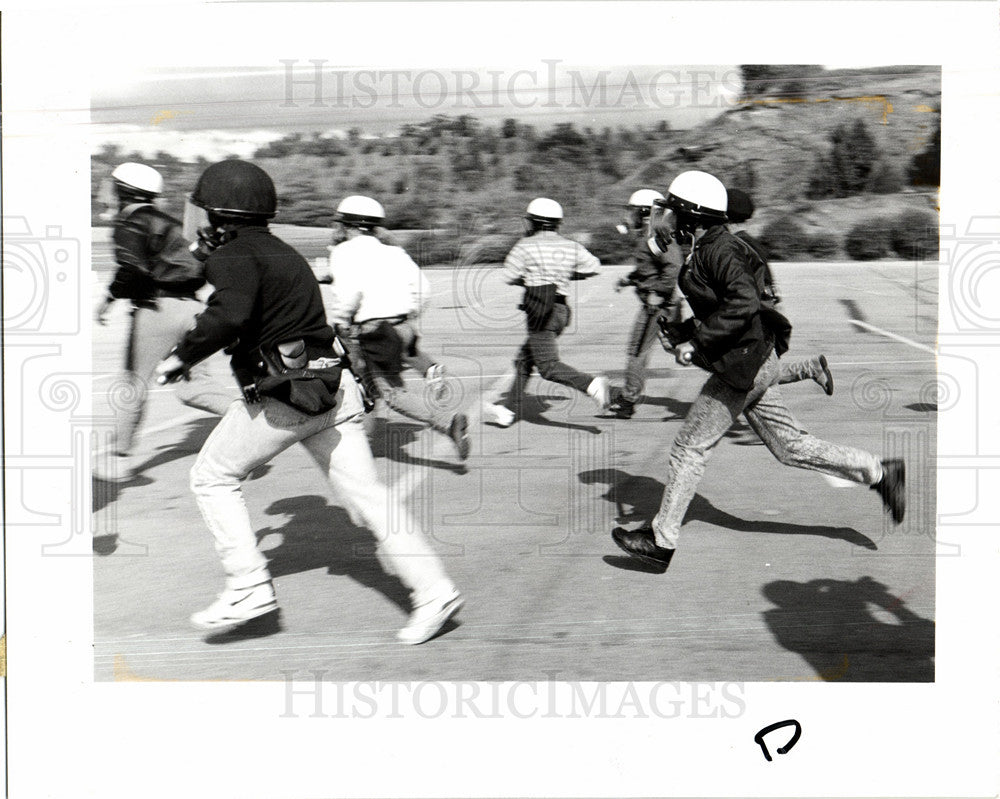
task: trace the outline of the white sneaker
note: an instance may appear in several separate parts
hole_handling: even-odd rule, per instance
[[[502,405],[494,404],[485,406],[483,415],[484,421],[505,428],[510,427],[514,422],[516,418],[514,412]]]
[[[92,472],[94,478],[109,483],[123,483],[132,480],[135,475],[135,471],[131,464],[131,460],[128,455],[106,452],[98,455],[94,462]]]
[[[191,623],[198,629],[211,630],[240,624],[276,610],[278,607],[271,579],[268,577],[261,582],[244,588],[226,588],[214,603],[204,610],[194,613],[190,618]]]
[[[598,376],[593,379],[587,389],[587,394],[594,399],[599,406],[601,410],[607,409],[610,404],[610,383],[607,377],[603,376]]]
[[[413,645],[424,643],[435,636],[449,619],[457,613],[465,602],[457,589],[452,588],[438,598],[414,608],[406,626],[397,633],[397,637],[402,643]]]
[[[446,390],[445,377],[445,366],[435,363],[430,366],[425,375],[425,381],[432,397],[436,400],[440,400],[443,396]]]

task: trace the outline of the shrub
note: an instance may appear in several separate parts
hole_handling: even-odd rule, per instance
[[[888,221],[883,218],[877,218],[856,224],[847,234],[844,241],[844,250],[852,260],[874,260],[886,257],[889,253],[892,234]]]
[[[588,250],[606,264],[616,264],[629,263],[635,255],[635,246],[634,239],[629,235],[622,235],[615,228],[602,226],[591,234]]]
[[[937,127],[933,136],[926,149],[912,158],[908,171],[908,179],[913,186],[936,187],[940,185],[941,138],[940,115],[938,115]]]
[[[867,189],[870,193],[881,194],[893,194],[901,191],[904,185],[904,179],[900,171],[891,164],[884,160],[879,160],[874,166],[868,178]]]
[[[761,232],[760,240],[769,253],[771,258],[778,260],[789,260],[807,251],[807,235],[793,217],[786,215],[778,218],[768,223]]]
[[[938,258],[939,244],[938,221],[934,214],[913,210],[906,210],[893,219],[891,242],[892,250],[905,259],[934,259]]]
[[[807,238],[806,243],[806,253],[812,257],[818,259],[830,258],[836,255],[839,250],[839,244],[835,236],[826,233],[822,233]]]
[[[451,265],[457,263],[459,259],[459,243],[453,235],[437,233],[423,233],[416,236],[407,243],[407,252],[419,266],[424,267],[438,265]]]
[[[520,237],[516,234],[490,234],[465,241],[460,248],[460,262],[467,265],[476,264],[483,264],[502,263]]]

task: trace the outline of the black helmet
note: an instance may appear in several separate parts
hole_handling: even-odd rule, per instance
[[[728,198],[728,203],[727,214],[729,221],[739,224],[751,218],[755,210],[754,204],[750,195],[744,191],[732,188],[727,190]]]
[[[276,191],[272,180],[264,170],[254,164],[242,160],[230,159],[213,164],[203,172],[190,199],[193,204],[218,215],[246,218],[270,218],[276,215],[277,207]]]

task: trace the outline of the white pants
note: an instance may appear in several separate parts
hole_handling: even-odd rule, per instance
[[[260,551],[242,494],[241,481],[252,471],[295,443],[301,443],[326,475],[353,519],[369,528],[375,534],[382,563],[410,589],[415,606],[430,600],[452,586],[440,561],[421,530],[396,497],[377,477],[374,461],[362,424],[363,408],[359,390],[350,372],[344,371],[336,408],[322,415],[310,417],[281,402],[266,397],[260,404],[233,403],[206,441],[191,471],[191,486],[204,519],[213,536],[230,586],[250,574],[266,568],[267,560]]]

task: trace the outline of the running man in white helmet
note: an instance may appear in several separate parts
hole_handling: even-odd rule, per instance
[[[611,533],[616,544],[632,556],[665,572],[674,554],[683,520],[703,473],[710,452],[741,413],[774,456],[784,465],[813,470],[872,487],[895,523],[902,523],[905,511],[905,463],[897,459],[882,460],[872,453],[819,439],[806,433],[785,405],[777,385],[780,374],[780,357],[787,349],[792,326],[765,296],[763,262],[726,228],[727,191],[718,178],[701,171],[682,172],[670,185],[665,203],[675,219],[674,239],[692,248],[677,280],[694,314],[694,319],[667,329],[679,364],[698,366],[711,374],[691,406],[671,449],[660,510],[648,527],[635,530],[616,528]]]
[[[613,399],[610,409],[621,419],[631,418],[641,397],[645,383],[645,371],[651,348],[658,340],[660,333],[659,320],[663,318],[671,322],[679,320],[682,315],[690,313],[676,287],[677,278],[683,259],[679,246],[649,228],[650,215],[654,202],[664,198],[661,193],[652,189],[639,189],[631,195],[628,202],[630,217],[627,225],[619,225],[619,231],[634,238],[636,247],[635,268],[616,285],[616,290],[633,285],[641,304],[628,340],[624,387],[612,389]]]
[[[528,205],[526,214],[527,234],[515,244],[505,260],[504,275],[508,284],[524,286],[524,296],[520,307],[527,316],[527,338],[514,362],[515,375],[504,403],[490,405],[487,420],[504,427],[512,424],[520,414],[525,387],[534,369],[545,379],[568,386],[591,397],[602,411],[609,406],[610,388],[607,378],[583,373],[561,361],[556,340],[569,323],[571,314],[567,301],[570,280],[592,276],[598,273],[600,261],[580,244],[559,234],[558,230],[563,218],[562,208],[556,201],[546,198],[537,198]]]
[[[764,279],[766,293],[774,304],[781,303],[781,298],[769,264],[764,246],[746,231],[744,224],[754,215],[755,207],[751,196],[741,189],[729,188],[727,191],[729,228],[737,238],[752,248],[765,264]],[[779,384],[785,384],[811,379],[821,387],[828,396],[832,396],[834,389],[833,377],[825,355],[821,354],[812,358],[798,360],[782,363]]]
[[[440,384],[443,369],[419,352],[417,333],[411,321],[427,303],[430,291],[429,283],[417,265],[401,247],[384,244],[375,233],[385,222],[385,212],[381,204],[369,197],[355,195],[345,198],[338,206],[334,219],[343,229],[345,240],[331,250],[328,264],[337,300],[331,314],[335,329],[349,341],[355,361],[364,361],[363,378],[371,395],[381,397],[390,408],[411,419],[422,422],[451,439],[462,462],[468,458],[470,447],[467,416],[440,403],[442,392],[434,390],[434,383]],[[433,390],[419,393],[408,391],[400,374],[408,363],[422,367]]]
[[[114,220],[113,240],[118,268],[96,312],[96,323],[104,325],[113,302],[120,299],[131,301],[131,316],[125,363],[126,378],[130,387],[118,411],[111,453],[94,461],[94,477],[111,483],[131,480],[135,473],[132,452],[144,413],[150,383],[157,363],[168,354],[180,336],[194,324],[195,316],[205,308],[195,295],[206,283],[203,265],[189,252],[189,242],[183,237],[181,223],[158,208],[154,202],[163,192],[162,175],[148,165],[131,162],[119,165],[101,187],[102,201],[109,207],[103,216]],[[239,395],[234,385],[211,378],[204,366],[194,366],[187,380],[179,384],[176,394],[185,404],[221,416]]]

